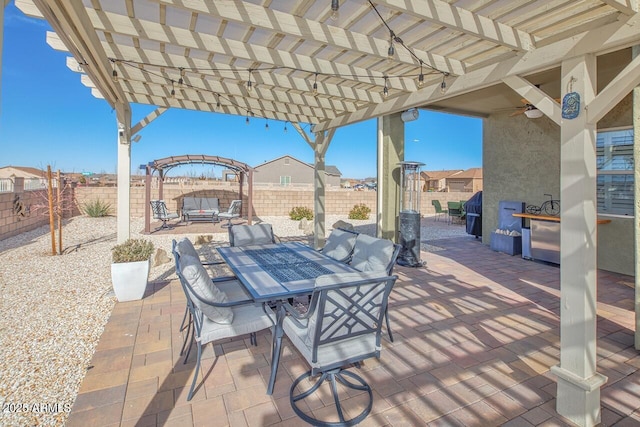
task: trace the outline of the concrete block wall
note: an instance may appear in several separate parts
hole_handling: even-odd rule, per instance
[[[48,224],[48,214],[30,209],[37,204],[43,204],[46,200],[46,191],[39,190],[16,193],[0,193],[0,240],[43,226]],[[314,193],[312,188],[281,188],[254,189],[253,201],[255,217],[266,216],[287,216],[293,207],[304,206],[313,210]],[[188,191],[169,185],[164,186],[163,196],[169,210],[179,213],[184,196],[209,197],[219,197],[221,210],[226,209],[234,199],[238,198],[238,186],[226,184],[207,188],[200,188]],[[344,189],[327,190],[325,202],[327,214],[346,215],[356,204],[363,204],[371,208],[372,213],[375,217],[377,195],[376,191],[356,191]],[[86,187],[78,186],[73,190],[75,199],[73,212],[65,213],[65,217],[79,215],[84,204],[98,200],[111,205],[110,215],[117,215],[117,187]],[[434,209],[430,201],[437,198],[444,207],[447,201],[467,200],[472,193],[421,193],[421,211],[423,215],[434,214]],[[131,217],[144,217],[145,199],[145,187],[131,187]],[[14,202],[16,195],[29,213],[22,216],[15,213]],[[152,189],[152,198],[158,198],[157,189]],[[247,204],[246,185],[245,187],[244,203]]]

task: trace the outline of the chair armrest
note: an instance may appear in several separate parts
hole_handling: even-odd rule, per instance
[[[211,278],[212,282],[216,283],[229,281],[236,280],[237,280],[237,277],[235,276],[218,276],[220,277]]]
[[[202,265],[216,265],[225,264],[225,261],[213,261],[209,262],[201,262]]]

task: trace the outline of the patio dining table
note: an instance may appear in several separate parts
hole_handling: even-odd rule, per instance
[[[274,344],[272,348],[272,355],[271,372],[266,394],[272,394],[278,367],[274,361],[280,351],[283,334],[282,324],[286,313],[281,303],[293,297],[313,294],[316,277],[323,275],[339,273],[356,272],[357,270],[347,264],[339,262],[299,242],[289,242],[287,243],[255,245],[239,247],[223,247],[217,248],[218,252],[249,293],[255,302],[265,304],[270,303],[276,305],[277,319],[274,332]]]

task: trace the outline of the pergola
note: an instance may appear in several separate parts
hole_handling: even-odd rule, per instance
[[[117,112],[118,188],[118,241],[129,237],[130,142],[133,136],[168,108],[181,108],[291,122],[315,153],[315,244],[320,245],[325,234],[325,155],[337,127],[373,118],[378,118],[378,235],[395,239],[398,210],[398,162],[404,160],[404,129],[400,114],[410,108],[427,108],[484,117],[504,108],[519,106],[522,97],[561,127],[561,298],[561,363],[552,370],[558,376],[557,411],[580,425],[593,425],[599,421],[600,387],[607,379],[596,371],[596,162],[595,143],[597,122],[640,83],[640,17],[637,0],[550,0],[528,1],[492,0],[259,0],[245,1],[223,0],[16,0],[16,5],[27,14],[45,18],[55,30],[46,37],[52,47],[71,52],[67,64],[98,97],[103,97]],[[605,87],[599,89],[596,68],[597,57],[632,47],[635,55]],[[579,116],[564,120],[558,101],[570,92],[580,94]],[[130,103],[152,104],[159,108],[139,123],[132,123]],[[537,81],[539,74],[559,69],[554,82]],[[300,123],[311,123],[312,135],[303,132]],[[636,112],[636,147],[640,132]],[[640,335],[636,332],[636,347],[640,349]]]
[[[151,233],[150,220],[151,178],[154,171],[158,172],[158,198],[163,200],[163,194],[164,180],[167,174],[172,168],[183,165],[194,164],[209,164],[223,166],[233,171],[238,175],[239,181],[239,190],[238,199],[243,200],[243,186],[246,178],[248,187],[248,207],[243,207],[241,211],[242,214],[246,213],[249,226],[252,222],[253,208],[253,168],[243,162],[218,156],[204,155],[179,155],[155,160],[145,165],[145,233]]]

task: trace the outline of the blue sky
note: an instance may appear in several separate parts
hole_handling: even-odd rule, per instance
[[[13,1],[5,10],[5,22],[0,120],[0,166],[12,165],[45,168],[48,164],[65,172],[115,173],[117,162],[117,131],[116,116],[106,101],[92,97],[89,89],[81,84],[80,75],[66,68],[66,53],[55,51],[46,44],[46,31],[50,29],[45,21],[28,18],[13,6]],[[132,146],[132,170],[136,174],[138,165],[171,155],[204,154],[233,158],[253,166],[287,154],[306,162],[313,163],[313,151],[289,123],[286,134],[283,122],[268,120],[269,130],[265,130],[266,119],[253,118],[247,126],[244,117],[184,110],[170,109],[140,132],[142,140]],[[405,160],[425,162],[424,170],[463,169],[482,166],[482,120],[421,110],[419,120],[405,124]],[[361,178],[376,176],[376,119],[337,129],[326,156],[326,164],[338,166],[344,177]],[[220,169],[209,167],[205,170],[196,166],[186,166],[171,172],[177,174],[220,176]],[[134,104],[132,122],[136,123],[156,108]]]

